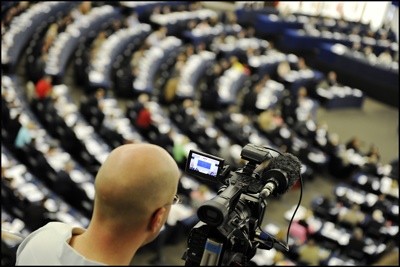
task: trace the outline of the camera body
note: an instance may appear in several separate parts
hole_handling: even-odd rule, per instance
[[[193,227],[188,238],[188,247],[183,257],[187,265],[247,265],[249,260],[255,255],[257,248],[266,249],[271,249],[273,245],[270,239],[260,229],[264,215],[267,202],[258,195],[267,183],[255,170],[258,165],[281,153],[275,150],[251,144],[247,144],[241,151],[241,158],[248,161],[244,167],[232,172],[229,166],[224,164],[224,159],[204,153],[191,150],[189,153],[186,168],[188,174],[203,180],[218,182],[223,184],[214,198],[205,202],[199,207],[197,212],[200,222]]]

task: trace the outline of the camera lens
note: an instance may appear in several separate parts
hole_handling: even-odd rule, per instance
[[[212,226],[217,226],[221,225],[224,221],[224,220],[228,213],[228,208],[224,205],[218,202],[214,199],[215,200],[210,200],[206,202],[198,208],[197,214],[200,220]],[[217,200],[221,200],[219,199],[217,198]]]

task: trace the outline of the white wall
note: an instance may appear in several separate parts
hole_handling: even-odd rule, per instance
[[[387,19],[388,19],[391,26],[391,27],[395,33],[397,38],[397,41],[399,41],[399,8],[393,5],[391,5],[388,9],[388,14]]]
[[[361,20],[362,23],[370,23],[373,30],[378,30],[381,26],[391,5],[391,1],[368,1],[364,2],[356,1],[323,1],[318,2],[312,1],[279,1],[278,8],[283,11],[299,12],[303,12],[307,14],[318,14],[335,18],[339,18],[341,13],[342,13],[345,19],[351,21],[357,21]],[[398,9],[397,11],[397,28],[398,26]]]
[[[391,2],[386,1],[378,2],[374,2],[370,1],[372,2],[366,2],[365,7],[361,21],[364,23],[371,23],[371,27],[374,31],[380,28],[386,16],[386,13],[388,8],[391,4]]]

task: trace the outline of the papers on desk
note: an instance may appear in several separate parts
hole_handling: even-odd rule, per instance
[[[362,204],[364,202],[365,198],[365,196],[361,193],[357,192],[353,190],[348,189],[346,192],[346,197],[353,202],[358,204]]]
[[[44,206],[51,212],[56,212],[58,210],[58,206],[56,202],[53,198],[49,198],[45,201]]]
[[[47,161],[54,170],[58,171],[63,169],[65,165],[71,158],[69,154],[65,153],[55,153],[50,156],[47,156],[46,159]]]
[[[153,113],[152,115],[152,119],[151,117],[152,121],[156,124],[159,124],[164,121],[163,115],[162,117],[159,113]]]
[[[58,96],[65,95],[68,93],[68,87],[66,85],[62,84],[58,85],[54,85],[53,88],[53,92],[57,94]]]
[[[241,145],[237,144],[232,144],[229,149],[230,153],[233,159],[234,158],[236,160],[240,160],[241,158],[241,152],[243,148]]]
[[[251,133],[249,137],[250,144],[251,143],[255,145],[261,145],[265,144],[264,140],[262,139],[258,133]]]
[[[9,177],[14,179],[14,184],[17,188],[20,185],[25,183],[24,175],[27,171],[26,167],[24,165],[20,164],[13,166],[5,170],[5,173],[6,177]]]
[[[41,200],[44,198],[44,194],[37,188],[37,186],[32,183],[27,183],[20,185],[18,188],[18,192],[19,192],[25,196],[30,202],[36,202]]]
[[[363,251],[368,254],[370,255],[379,254],[385,250],[386,249],[386,245],[382,243],[377,246],[377,245],[373,243],[365,246],[364,245]]]
[[[21,164],[19,164],[14,166],[13,166],[5,170],[5,175],[8,177],[16,179],[21,178],[19,177],[23,178],[23,175],[27,170],[25,166]]]
[[[32,137],[36,139],[36,143],[37,145],[41,145],[44,143],[48,145],[48,144],[50,141],[47,133],[46,130],[45,130],[41,128],[36,128],[36,129],[30,132]],[[46,145],[45,148],[48,148]],[[47,150],[48,149],[44,150],[47,151]],[[39,147],[38,149],[40,150]],[[42,149],[41,151],[43,152]]]
[[[328,89],[322,88],[321,89],[320,87],[316,89],[317,94],[322,97],[325,98],[330,99],[334,98],[334,93],[333,91]]]
[[[344,260],[335,256],[332,257],[330,257],[330,258],[327,265],[330,266],[354,266],[355,264],[354,259]]]
[[[291,133],[289,129],[285,127],[281,127],[279,130],[280,135],[284,138],[287,139],[291,136]]]
[[[98,141],[93,138],[89,138],[91,139],[87,139],[85,143],[86,147],[90,154],[95,155],[96,155],[97,158],[97,154],[98,155],[103,152],[102,146]]]
[[[70,224],[76,223],[76,221],[74,217],[70,214],[62,211],[58,212],[57,213],[56,218],[60,221],[65,223]]]
[[[1,163],[2,167],[6,167],[10,166],[10,162],[7,157],[3,152],[1,155]]]
[[[378,180],[374,180],[373,182],[372,180],[371,186],[373,190],[378,191],[380,188],[380,182]]]
[[[392,186],[394,181],[390,178],[386,176],[383,176],[380,181],[381,182],[380,187],[380,191],[383,193],[390,195],[394,197],[399,198],[399,187],[397,186]]]
[[[160,124],[158,125],[159,131],[161,134],[167,134],[171,129],[171,128],[170,124],[163,122],[165,121],[160,121]]]
[[[184,145],[184,149],[187,155],[189,152],[189,151],[193,149],[194,150],[195,150],[199,149],[196,143],[192,142],[190,142]],[[178,135],[178,136],[182,136],[183,137],[182,135]],[[181,142],[183,141],[178,141]]]
[[[391,212],[396,215],[400,214],[399,213],[399,205],[393,204],[391,208]]]
[[[299,73],[298,71],[291,70],[285,77],[285,79],[287,82],[292,83],[298,79],[300,78]]]
[[[127,131],[130,125],[130,122],[128,118],[120,118],[115,121],[118,129],[127,129]]]
[[[348,49],[347,47],[341,44],[337,43],[338,44],[334,44],[331,48],[332,52],[339,55],[343,55]]]
[[[78,184],[81,183],[82,183],[88,180],[88,178],[79,170],[75,169],[70,172],[70,176],[73,181]]]
[[[279,233],[280,229],[277,225],[270,223],[266,225],[263,230],[268,233],[275,236],[276,235]]]
[[[326,221],[321,231],[321,234],[326,237],[332,240],[336,240],[339,244],[343,246],[348,244],[350,238],[350,234],[336,228],[334,224],[332,222],[328,221]]]
[[[319,163],[323,163],[327,162],[328,159],[327,158],[322,152],[315,152],[311,151],[307,156],[312,162]]]
[[[331,252],[330,250],[326,249],[321,247],[319,250],[319,254],[318,252],[320,259],[327,259],[329,256]]]
[[[82,140],[82,139],[86,139],[92,132],[93,134],[93,127],[88,126],[80,123],[79,123],[75,126],[74,131],[78,138]]]
[[[216,138],[218,133],[218,132],[214,127],[210,126],[211,127],[206,127],[205,132],[207,135],[208,136],[211,138]]]
[[[29,124],[32,121],[30,120],[28,115],[24,113],[23,112],[20,116],[19,120],[21,124],[25,126]]]
[[[368,177],[366,175],[362,174],[358,176],[357,180],[360,185],[365,185],[367,183],[368,179]]]
[[[183,175],[180,180],[180,184],[181,183],[183,188],[187,189],[196,190],[198,188],[199,184],[198,182],[193,179],[188,177],[189,176]]]
[[[12,118],[16,118],[16,116],[21,114],[23,113],[22,108],[18,107],[10,109],[10,117]]]
[[[71,128],[78,120],[78,118],[77,114],[74,113],[70,113],[68,114],[64,117],[65,123],[66,121],[67,126]]]
[[[300,78],[304,79],[308,79],[314,77],[314,73],[313,71],[309,69],[304,69],[306,70],[300,70],[298,71],[299,75]]]
[[[103,152],[101,153],[96,155],[96,158],[100,163],[104,163],[107,157],[108,157],[108,153],[107,152]]]
[[[350,163],[355,165],[362,166],[364,165],[366,161],[364,157],[361,155],[357,153],[352,149],[347,149],[346,152],[346,156],[348,160]]]
[[[322,221],[319,219],[313,216],[312,216],[307,219],[307,223],[308,223],[312,232],[313,233],[318,232],[321,228],[323,225]]]
[[[258,249],[256,253],[251,260],[252,262],[256,263],[257,266],[271,266],[275,265],[274,259],[277,252],[278,251],[274,248],[273,248],[269,250],[264,250]]]
[[[48,151],[50,147],[49,143],[42,139],[35,139],[37,140],[36,144],[36,148],[45,155]]]
[[[172,226],[176,225],[177,222],[185,219],[191,216],[194,212],[194,211],[192,208],[182,204],[174,204],[176,205],[172,205],[170,211],[167,221],[168,224]]]
[[[397,225],[390,225],[392,226],[387,226],[380,228],[382,229],[382,233],[384,234],[388,234],[392,236],[393,236],[397,235],[399,230],[399,226]]]
[[[374,194],[370,193],[366,193],[368,194],[366,195],[364,201],[368,203],[368,206],[372,207],[376,202],[378,200],[378,196]]]
[[[109,108],[116,107],[117,105],[117,101],[115,99],[111,98],[106,98],[102,100],[104,107],[104,108],[109,109]]]
[[[90,182],[85,182],[81,184],[82,187],[85,191],[88,197],[93,200],[95,196],[95,191],[94,184]]]
[[[305,216],[307,212],[307,208],[303,207],[305,206],[300,205],[293,220],[299,220],[305,218]],[[294,212],[297,205],[293,205],[289,210],[284,213],[284,216],[286,220],[290,221],[292,217]]]

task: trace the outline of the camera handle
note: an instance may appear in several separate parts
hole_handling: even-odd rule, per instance
[[[259,246],[257,247],[260,249],[268,250],[272,249],[275,245],[276,244],[280,246],[287,252],[289,251],[289,249],[288,245],[278,240],[274,237],[258,228],[255,232],[255,239],[259,242]]]
[[[215,241],[209,238],[207,238],[202,258],[200,264],[200,266],[217,266],[220,258],[221,256],[223,244]]]

